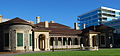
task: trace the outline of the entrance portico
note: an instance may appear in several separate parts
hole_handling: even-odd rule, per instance
[[[34,51],[46,50],[50,50],[49,45],[49,32],[35,32],[34,39]]]

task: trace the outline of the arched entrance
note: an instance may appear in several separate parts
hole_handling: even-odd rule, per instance
[[[40,34],[38,38],[38,43],[40,51],[41,50],[45,50],[45,35],[44,34]]]

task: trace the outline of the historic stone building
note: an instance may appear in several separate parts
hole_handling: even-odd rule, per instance
[[[113,37],[112,30],[114,29],[112,29],[108,27],[108,28],[105,26],[94,26],[87,28],[83,30],[77,30],[79,29],[77,25],[77,23],[75,23],[75,29],[71,29],[70,27],[57,23],[53,22],[55,21],[47,22],[49,21],[41,22],[40,23],[40,19],[39,17],[35,18],[37,19],[37,24],[33,24],[22,19],[18,18],[16,18],[12,19],[5,22],[0,23],[0,33],[1,31],[0,36],[1,36],[0,39],[0,50],[18,51],[38,51],[42,50],[59,49],[63,49],[78,48],[84,50],[91,50],[89,49],[97,50],[99,46],[100,47],[110,47],[110,44],[113,44],[113,42],[110,42],[113,41]],[[107,40],[108,38],[109,40]],[[109,41],[110,39],[111,41]]]
[[[84,46],[90,46],[94,48],[95,46],[95,49],[97,45],[99,48],[111,48],[115,45],[114,41],[115,43],[114,38],[114,34],[113,33],[114,29],[110,27],[103,25],[98,25],[96,26],[92,26],[82,30],[82,32],[81,36],[83,36],[82,40],[83,39],[81,42],[83,42]]]
[[[80,46],[80,37],[81,39],[80,34],[83,32],[79,30],[71,29],[70,27],[57,23],[56,23],[52,21],[50,23],[47,21],[43,22],[39,22],[36,24],[31,24],[28,22],[19,18],[15,18],[13,19],[12,19],[8,21],[1,23],[0,24],[0,29],[1,27],[0,33],[1,31],[0,36],[1,36],[0,43],[1,50],[8,50],[12,51],[21,50],[32,51],[32,50],[36,51],[45,50],[49,50],[53,48],[55,49],[68,48],[79,48]],[[39,21],[38,19],[37,21]]]

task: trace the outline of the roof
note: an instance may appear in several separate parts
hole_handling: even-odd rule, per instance
[[[52,34],[81,34],[83,32],[80,30],[71,29],[67,29],[55,28],[34,28],[34,31],[49,31],[51,35]]]
[[[63,28],[61,29],[65,28],[70,29],[70,27],[68,26],[57,23],[49,23],[49,28]],[[45,22],[41,22],[34,25],[37,27],[44,27],[45,26]]]
[[[113,30],[115,29],[108,26],[103,25],[101,24],[102,25],[92,26],[88,27],[82,30],[84,32],[94,31],[99,32],[108,32],[112,30]]]
[[[30,23],[24,20],[17,17],[15,18],[2,23],[0,24],[9,24],[7,25],[12,24],[23,24],[32,25]]]
[[[53,28],[49,28],[49,30],[53,30],[49,33],[54,34],[79,34],[83,31],[72,29],[61,29]]]
[[[49,23],[49,28],[45,28],[45,26],[44,28],[45,22],[41,22],[37,24],[35,24],[34,32],[35,31],[50,31],[50,34],[81,34],[83,32],[80,30],[71,29],[70,27],[57,23]]]

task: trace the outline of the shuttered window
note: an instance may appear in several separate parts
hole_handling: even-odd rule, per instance
[[[23,46],[23,33],[17,33],[17,46]]]
[[[32,34],[29,34],[29,43],[31,47],[32,45]]]

